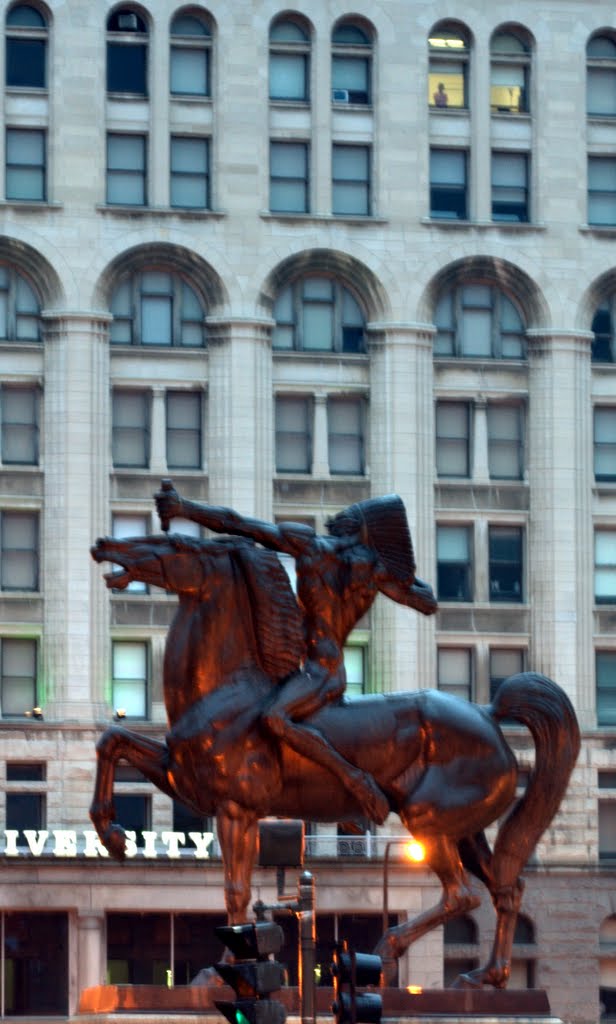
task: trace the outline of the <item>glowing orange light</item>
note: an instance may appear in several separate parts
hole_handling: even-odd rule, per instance
[[[410,985],[406,987],[409,994],[421,994],[423,990],[421,986],[415,985]]]
[[[405,849],[408,859],[418,863],[425,860],[426,852],[424,845],[419,841],[415,839],[412,839],[406,844]]]

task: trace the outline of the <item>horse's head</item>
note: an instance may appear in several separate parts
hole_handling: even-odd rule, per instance
[[[125,589],[131,581],[139,581],[180,594],[198,596],[203,585],[204,573],[199,550],[183,542],[191,539],[163,536],[124,538],[99,538],[91,550],[92,557],[98,562],[108,561],[122,567],[123,572],[113,571],[105,575],[107,586],[115,590]]]

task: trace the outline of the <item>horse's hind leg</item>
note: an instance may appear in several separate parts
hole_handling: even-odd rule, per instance
[[[168,749],[165,743],[114,726],[104,731],[97,744],[97,768],[93,801],[90,808],[90,817],[101,841],[113,857],[122,860],[125,855],[125,831],[114,819],[113,790],[116,764],[122,758],[137,768],[155,785],[170,796],[174,795],[167,778]]]
[[[461,862],[456,842],[450,838],[441,836],[424,839],[415,832],[415,837],[423,842],[426,848],[426,861],[441,881],[443,888],[443,894],[438,904],[418,916],[409,922],[390,928],[380,940],[375,949],[375,953],[382,957],[385,983],[390,985],[395,974],[395,962],[412,943],[434,928],[444,923],[451,918],[464,914],[478,906],[480,902],[479,897],[472,893],[468,876]]]
[[[258,833],[257,828],[257,818],[254,812],[247,810],[231,800],[226,800],[217,810],[217,832],[223,858],[225,903],[227,911],[229,924],[245,923],[251,893],[251,881],[253,865],[255,860]]]

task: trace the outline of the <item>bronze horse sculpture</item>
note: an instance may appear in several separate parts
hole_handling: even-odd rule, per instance
[[[161,535],[119,540],[103,537],[92,549],[94,560],[114,563],[124,570],[106,575],[108,586],[119,590],[135,579],[177,593],[180,602],[167,639],[164,667],[164,692],[169,728],[163,742],[115,725],[104,732],[97,745],[97,771],[91,817],[102,843],[118,860],[124,857],[125,833],[115,818],[113,795],[115,764],[124,759],[162,790],[203,816],[215,814],[224,867],[225,901],[230,924],[246,921],[259,818],[269,815],[298,817],[323,822],[349,821],[361,817],[361,808],[347,789],[332,784],[332,775],[266,731],[259,722],[282,679],[297,667],[301,648],[296,622],[281,615],[280,600],[288,600],[289,584],[276,555],[239,538],[197,541],[187,537]],[[389,961],[400,956],[410,944],[431,929],[478,906],[480,899],[471,888],[469,872],[486,884],[497,914],[493,949],[486,964],[460,978],[461,985],[505,987],[509,976],[514,929],[523,889],[521,873],[538,840],[558,810],[579,751],[579,730],[573,709],[563,690],[541,674],[523,673],[503,681],[491,705],[482,707],[434,690],[366,696],[329,705],[316,714],[313,724],[343,756],[373,776],[407,829],[426,846],[426,861],[443,885],[439,903],[415,919],[386,931],[376,950]],[[518,771],[515,758],[498,724],[504,718],[525,724],[533,737],[537,757],[523,796],[515,801]],[[483,830],[506,814],[491,850]],[[234,743],[220,742],[232,730]]]

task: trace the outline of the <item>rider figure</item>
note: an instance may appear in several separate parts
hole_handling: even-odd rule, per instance
[[[353,505],[327,521],[328,536],[319,535],[308,525],[291,522],[275,524],[240,515],[229,508],[200,505],[184,499],[169,484],[154,496],[163,528],[175,517],[189,519],[212,531],[248,537],[268,548],[294,557],[297,577],[297,597],[303,613],[306,642],[306,659],[303,667],[285,680],[263,717],[266,727],[299,753],[331,770],[356,798],[369,818],[382,824],[390,809],[386,796],[371,776],[343,758],[313,726],[303,722],[330,702],[339,702],[347,685],[342,650],[349,633],[372,604],[378,591],[396,601],[430,616],[438,609],[431,586],[416,578],[411,540],[403,503],[396,495],[363,501]]]

